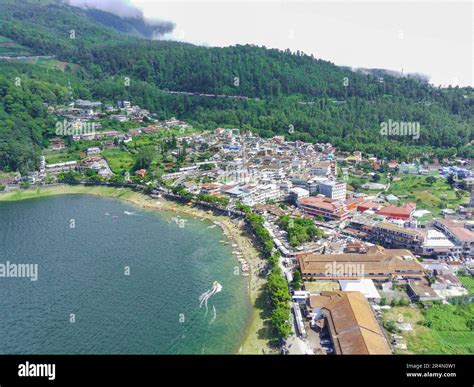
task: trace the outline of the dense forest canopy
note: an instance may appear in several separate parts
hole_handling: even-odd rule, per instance
[[[217,126],[233,126],[251,130],[266,136],[285,134],[287,138],[333,143],[341,150],[349,151],[358,150],[388,158],[410,159],[420,157],[472,156],[470,143],[474,126],[474,94],[472,88],[435,88],[422,80],[384,75],[382,79],[373,75],[357,73],[301,52],[291,52],[246,45],[221,48],[211,48],[170,41],[151,41],[127,34],[129,26],[119,25],[116,17],[109,18],[66,5],[59,1],[23,1],[0,0],[0,37],[9,38],[35,55],[54,55],[57,61],[67,62],[61,71],[52,66],[6,61],[0,61],[0,167],[26,170],[36,164],[38,155],[54,125],[54,119],[48,113],[44,104],[67,103],[69,84],[75,98],[87,98],[113,102],[119,99],[127,99],[155,113],[162,118],[177,116],[201,127],[211,129]],[[421,138],[380,136],[380,123],[389,120],[420,123]],[[256,98],[247,100],[171,94],[167,90],[200,93],[235,95]],[[125,76],[130,80],[130,86],[124,84]],[[18,87],[17,77],[23,81]]]

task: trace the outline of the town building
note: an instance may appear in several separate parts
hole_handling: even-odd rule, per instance
[[[46,172],[51,173],[55,173],[75,170],[78,164],[77,161],[69,161],[65,162],[52,164],[48,164],[45,166]]]
[[[423,236],[421,232],[417,230],[398,226],[392,223],[384,222],[379,222],[374,225],[369,233],[368,238],[371,242],[379,243],[386,247],[393,248],[400,248],[413,250],[418,252],[423,240]]]
[[[423,267],[409,250],[401,249],[386,249],[380,246],[373,246],[368,249],[366,253],[348,254],[322,254],[304,253],[297,256],[301,273],[304,279],[329,279],[333,280],[370,278],[381,280],[392,279],[396,277],[409,278],[419,278],[424,276],[424,272]]]
[[[443,219],[439,219],[434,222],[434,227],[444,232],[453,243],[461,247],[461,256],[467,258],[474,258],[474,232],[467,228],[467,223],[460,221],[451,220]]]
[[[346,183],[328,180],[328,181],[319,183],[319,193],[331,199],[338,200],[344,200],[346,197]]]
[[[427,284],[422,281],[409,281],[407,288],[407,292],[412,301],[418,301],[422,302],[427,301],[434,301],[441,300],[441,298],[436,292],[436,291]]]
[[[349,216],[349,212],[344,202],[343,201],[322,197],[310,197],[306,198],[303,198],[298,201],[298,206],[305,214],[313,216],[321,216],[326,219],[330,220],[341,221],[347,220]]]
[[[421,249],[418,253],[423,256],[429,258],[442,258],[446,259],[451,257],[458,258],[462,255],[462,249],[460,245],[455,245],[446,235],[439,231],[432,229],[428,229],[424,234],[424,238],[421,244]]]
[[[414,213],[416,209],[416,203],[406,203],[401,206],[389,205],[380,209],[376,213],[377,215],[381,215],[389,219],[411,220]]]
[[[328,176],[335,173],[335,167],[331,161],[322,161],[324,162],[319,162],[314,165],[311,169],[311,174],[317,176]]]
[[[391,354],[391,349],[381,328],[374,316],[370,306],[368,302],[360,292],[350,292],[338,291],[329,292],[323,291],[320,295],[312,296],[308,299],[308,308],[310,311],[310,316],[317,326],[323,329],[327,328],[329,332],[334,350],[336,355],[372,355]]]
[[[295,188],[291,188],[289,192],[289,197],[290,201],[294,203],[298,203],[299,200],[303,198],[308,198],[310,194],[309,191],[303,188],[297,187],[293,187]]]
[[[92,148],[88,148],[86,151],[87,156],[96,155],[101,153],[101,149],[98,147],[90,147]]]

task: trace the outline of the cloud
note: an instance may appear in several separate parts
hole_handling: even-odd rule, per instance
[[[111,13],[124,18],[131,18],[144,19],[143,11],[138,8],[129,1],[127,0],[68,0],[67,3],[73,6],[85,9],[89,8],[96,9]]]
[[[67,4],[87,10],[93,9],[110,13],[119,17],[129,19],[134,19],[153,29],[152,38],[158,38],[163,35],[168,33],[172,33],[175,27],[175,23],[155,19],[145,18],[143,11],[128,0],[64,0]]]

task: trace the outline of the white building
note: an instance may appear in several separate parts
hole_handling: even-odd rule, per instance
[[[325,182],[321,182],[319,185],[319,190],[320,194],[332,199],[339,200],[345,200],[346,196],[346,183],[342,182],[332,181]]]
[[[322,162],[315,164],[311,169],[311,173],[312,175],[321,176],[326,176],[330,175],[332,171],[332,167],[331,162]]]
[[[239,188],[243,193],[243,203],[252,206],[256,204],[264,203],[268,201],[278,201],[282,199],[283,195],[283,191],[275,184],[263,184],[258,185],[249,185]]]
[[[76,169],[77,165],[77,161],[69,161],[60,163],[52,164],[47,164],[46,167],[46,172],[52,173],[57,172],[71,171]]]
[[[424,239],[421,246],[422,250],[422,255],[430,256],[434,256],[438,258],[446,258],[451,256],[455,257],[459,257],[462,252],[461,246],[457,246],[448,239],[446,235],[437,230],[431,229],[427,231]]]
[[[299,199],[309,197],[310,194],[308,190],[299,187],[295,187],[291,189],[289,194],[290,200],[294,203],[298,203],[298,201]]]

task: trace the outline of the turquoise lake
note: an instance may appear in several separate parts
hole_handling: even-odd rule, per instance
[[[176,219],[173,213],[143,210],[114,199],[83,195],[65,195],[15,202],[0,203],[0,263],[37,264],[39,278],[35,282],[27,278],[0,278],[0,354],[224,354],[237,352],[245,335],[252,311],[245,278],[235,274],[235,269],[238,264],[229,245],[219,243],[224,237],[220,228],[207,221],[183,217]],[[199,297],[212,288],[215,280],[222,284],[222,290],[209,297],[207,304],[200,305]]]

